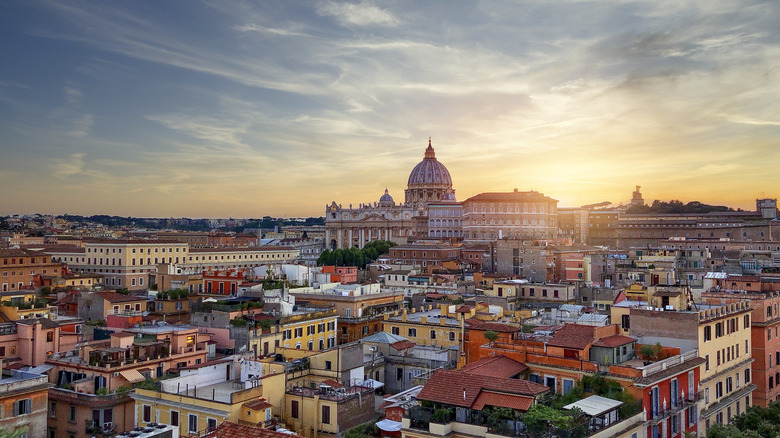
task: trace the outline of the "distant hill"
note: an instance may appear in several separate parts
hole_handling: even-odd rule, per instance
[[[729,207],[704,204],[698,201],[692,201],[685,204],[678,200],[672,200],[667,202],[663,201],[655,200],[652,205],[632,206],[627,209],[627,214],[683,214],[700,213],[721,212],[736,211]]]

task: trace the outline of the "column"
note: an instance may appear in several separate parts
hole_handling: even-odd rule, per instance
[[[330,229],[328,228],[326,228],[325,233],[325,247],[328,249],[330,249]]]
[[[353,230],[351,227],[349,230],[348,236],[349,234],[349,242],[347,247],[350,248],[353,246]]]
[[[363,228],[362,227],[359,231],[359,248],[363,249],[365,242],[365,229]]]
[[[341,249],[342,247],[342,228],[339,228],[338,231],[337,249]]]

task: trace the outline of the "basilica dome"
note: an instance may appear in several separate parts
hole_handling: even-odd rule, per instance
[[[380,206],[393,206],[395,205],[393,197],[389,194],[388,190],[386,189],[384,193],[380,198],[379,203]]]
[[[452,187],[452,180],[448,169],[441,163],[436,158],[434,150],[429,139],[428,147],[425,151],[423,160],[414,167],[408,179],[408,186],[405,191],[405,195],[406,204],[413,205],[427,204],[433,202],[438,202],[444,200],[454,200],[454,191]]]
[[[414,167],[408,179],[408,185],[410,188],[414,185],[421,184],[441,184],[452,187],[452,180],[449,171],[443,164],[436,159],[434,150],[429,139],[429,143],[425,153],[424,159]]]

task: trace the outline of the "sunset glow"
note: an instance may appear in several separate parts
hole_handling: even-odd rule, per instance
[[[536,190],[560,201],[559,208],[599,202],[627,202],[635,185],[641,185],[645,200],[693,200],[753,210],[756,198],[780,195],[780,103],[780,41],[777,3],[708,1],[608,2],[263,2],[43,2],[0,3],[0,186],[0,214],[53,213],[207,217],[320,216],[329,203],[375,203],[386,188],[400,200],[410,171],[422,158],[430,136],[438,158],[451,173],[458,200],[488,191]]]

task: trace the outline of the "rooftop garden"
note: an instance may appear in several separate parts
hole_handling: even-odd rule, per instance
[[[157,293],[157,300],[174,300],[185,299],[189,297],[189,292],[185,289],[172,289]]]
[[[486,427],[492,433],[505,436],[522,437],[566,437],[571,438],[586,437],[604,428],[596,419],[585,414],[578,409],[562,409],[567,405],[583,399],[591,395],[597,395],[624,403],[618,409],[618,422],[642,412],[641,400],[636,400],[616,382],[606,380],[601,374],[585,377],[565,395],[553,395],[540,400],[526,412],[511,408],[488,406],[481,410],[475,410],[422,400],[420,405],[409,410],[409,416],[413,428],[427,429],[430,423],[446,424],[452,422],[464,423]]]

